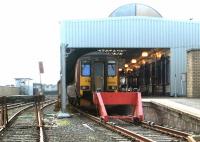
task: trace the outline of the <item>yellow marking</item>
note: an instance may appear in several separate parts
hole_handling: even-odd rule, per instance
[[[68,120],[64,119],[60,119],[56,121],[56,124],[59,126],[65,126],[70,125],[70,122]]]
[[[91,77],[86,77],[80,76],[80,86],[89,86],[90,89],[91,87]],[[82,91],[80,87],[80,94],[82,97],[83,93],[83,89]]]
[[[84,82],[85,83],[90,83],[91,81],[91,77],[84,77],[80,76],[80,81]]]
[[[84,77],[80,76],[80,86],[90,86],[91,82],[91,77]]]
[[[107,86],[118,86],[118,83],[117,76],[113,77],[107,77]]]

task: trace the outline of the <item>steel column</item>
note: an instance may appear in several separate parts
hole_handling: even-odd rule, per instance
[[[61,54],[61,83],[62,87],[61,88],[62,92],[61,90],[61,108],[62,112],[66,112],[66,105],[67,105],[69,104],[67,95],[66,94],[66,88],[67,90],[66,85],[66,47],[69,45],[63,45],[65,44],[61,45],[61,50],[60,48]]]
[[[66,77],[65,68],[66,70],[65,55],[65,46],[61,45],[61,51],[60,49],[61,53],[60,56],[61,54],[61,87],[62,85],[61,90],[61,110],[62,112],[66,112],[66,88],[65,83],[66,85],[66,80],[65,75]]]

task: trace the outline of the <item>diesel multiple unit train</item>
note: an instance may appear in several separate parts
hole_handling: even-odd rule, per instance
[[[73,104],[77,104],[83,106],[87,106],[92,104],[93,92],[98,91],[108,92],[127,91],[140,91],[144,95],[169,95],[170,91],[169,85],[170,79],[169,81],[170,68],[169,64],[170,60],[169,61],[169,56],[163,56],[158,60],[153,60],[150,62],[146,62],[145,64],[141,64],[139,68],[133,70],[128,72],[124,71],[119,71],[119,60],[115,56],[109,55],[105,53],[99,52],[92,52],[82,56],[77,60],[75,68],[75,78],[74,83],[67,86],[67,93],[69,97],[69,101]],[[120,81],[124,79],[126,81]],[[130,87],[132,89],[126,89]]]
[[[69,100],[73,103],[77,103],[80,105],[91,105],[92,101],[93,92],[97,91],[110,92],[118,91],[118,61],[115,57],[99,52],[93,52],[82,56],[77,60],[75,68],[75,82],[67,87],[67,93],[69,96]]]

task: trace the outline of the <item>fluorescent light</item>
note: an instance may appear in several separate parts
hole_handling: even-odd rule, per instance
[[[124,67],[127,68],[128,66],[128,64],[125,64]]]
[[[157,58],[161,58],[162,54],[159,52],[157,52],[156,55]]]
[[[131,62],[132,63],[136,63],[138,61],[136,59],[132,59]]]
[[[122,68],[117,69],[120,71],[122,71]]]
[[[142,52],[142,57],[147,57],[148,56],[148,52]]]

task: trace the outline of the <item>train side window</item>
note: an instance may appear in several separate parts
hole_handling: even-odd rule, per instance
[[[108,76],[116,76],[116,64],[108,64]]]
[[[90,64],[85,64],[85,63],[81,65],[81,75],[84,76],[90,76],[91,73],[89,72],[91,71],[90,68]]]

